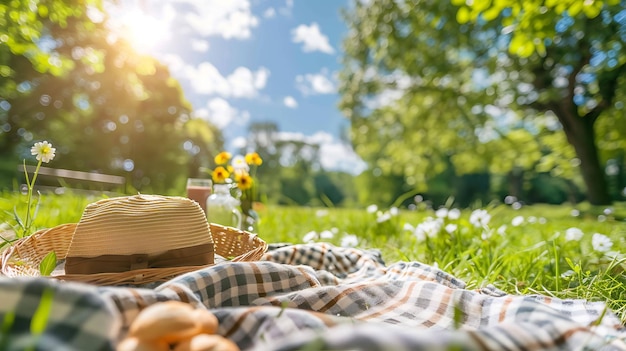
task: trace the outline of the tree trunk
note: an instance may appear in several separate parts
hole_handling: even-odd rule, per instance
[[[556,114],[564,127],[568,142],[574,147],[577,156],[580,161],[580,167],[582,176],[587,189],[587,199],[593,205],[610,205],[612,202],[608,190],[608,186],[604,171],[600,163],[595,138],[593,125],[595,120],[588,117],[581,117],[577,115],[561,112]]]

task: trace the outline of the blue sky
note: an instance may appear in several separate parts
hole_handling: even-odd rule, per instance
[[[119,4],[107,9],[113,14],[113,23],[140,51],[153,55],[169,66],[172,73],[180,82],[187,98],[194,106],[194,117],[208,120],[220,127],[226,139],[228,149],[234,150],[242,145],[249,123],[257,121],[272,121],[277,123],[284,138],[302,139],[321,144],[321,165],[328,170],[361,171],[364,165],[347,144],[340,142],[339,134],[349,127],[349,121],[339,113],[336,75],[340,69],[341,53],[341,42],[346,33],[346,26],[341,17],[340,10],[349,6],[348,0],[123,0]]]

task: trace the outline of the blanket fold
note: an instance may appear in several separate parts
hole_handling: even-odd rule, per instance
[[[154,288],[96,287],[75,283],[65,283],[47,279],[0,279],[0,318],[5,321],[4,345],[10,350],[20,350],[32,335],[30,326],[40,300],[47,288],[52,290],[52,308],[36,350],[110,350],[124,334],[141,309],[159,301],[180,300],[213,312],[219,319],[218,333],[231,339],[243,350],[380,350],[626,350],[626,330],[611,310],[604,314],[606,305],[600,302],[555,298],[539,295],[509,295],[491,285],[470,291],[463,281],[437,268],[417,262],[402,262],[386,265],[377,251],[337,247],[324,243],[301,245],[272,245],[262,261],[219,264],[182,275]],[[12,324],[6,324],[13,313],[16,317]]]

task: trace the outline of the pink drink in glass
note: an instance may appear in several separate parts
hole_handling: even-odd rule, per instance
[[[197,202],[201,207],[206,215],[206,207],[207,199],[210,195],[212,190],[212,183],[210,179],[189,178],[187,182],[187,187],[186,189],[188,198]]]

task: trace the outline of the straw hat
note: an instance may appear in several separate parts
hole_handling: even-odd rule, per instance
[[[2,253],[2,274],[9,276],[39,276],[39,264],[49,252],[54,251],[59,261],[65,260],[64,267],[53,277],[62,280],[87,282],[100,285],[143,284],[158,281],[165,281],[175,276],[214,264],[215,251],[223,257],[234,257],[236,261],[259,260],[267,248],[266,243],[255,235],[232,228],[207,223],[204,212],[197,203],[187,198],[152,195],[135,195],[101,200],[87,205],[78,224],[66,224],[40,231],[28,237],[21,239]]]

